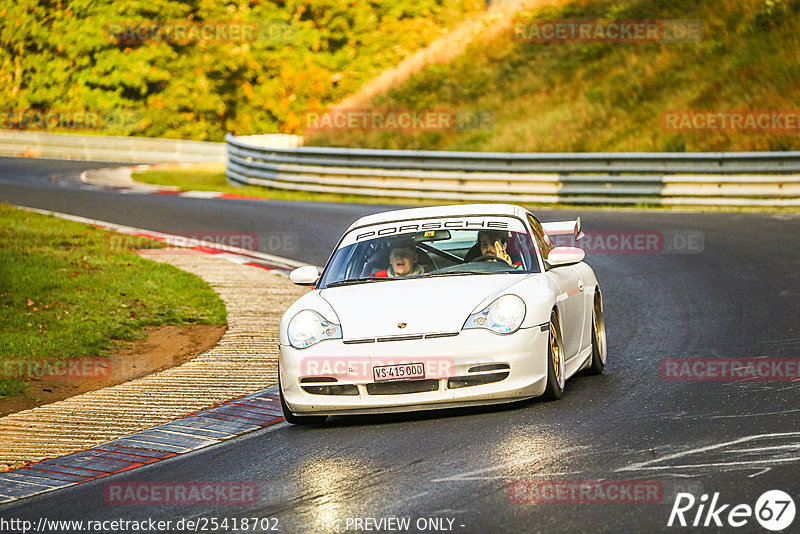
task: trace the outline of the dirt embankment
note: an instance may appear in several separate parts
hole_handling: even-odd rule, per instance
[[[147,328],[147,338],[139,341],[126,343],[106,358],[90,357],[93,366],[100,365],[109,367],[84,378],[39,378],[31,380],[24,394],[0,400],[0,416],[6,415],[68,398],[76,395],[129,381],[182,364],[214,347],[228,328],[224,325],[190,325],[186,326],[164,326]]]

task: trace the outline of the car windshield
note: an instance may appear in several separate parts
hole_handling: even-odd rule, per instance
[[[363,283],[375,283],[410,278],[465,275],[470,274],[539,273],[539,264],[534,245],[523,223],[517,218],[480,216],[400,221],[355,229],[345,235],[322,275],[320,288]]]

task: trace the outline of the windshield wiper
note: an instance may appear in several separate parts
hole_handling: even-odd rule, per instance
[[[339,281],[332,282],[326,285],[326,288],[329,287],[343,286],[348,285],[367,282],[384,281],[389,280],[393,280],[396,278],[382,277],[365,277],[361,278],[348,279]]]
[[[487,274],[506,274],[519,272],[521,271],[494,271],[472,270],[464,271],[458,270],[460,271],[440,272],[434,272],[425,274],[418,276],[421,278],[425,277],[446,276],[466,275]]]
[[[468,271],[461,271],[441,272],[437,272],[427,273],[419,276],[422,277],[450,276],[461,275],[486,274],[488,274],[484,271],[478,271],[470,270]]]

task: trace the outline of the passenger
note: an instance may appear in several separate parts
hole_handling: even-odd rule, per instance
[[[425,271],[422,265],[417,264],[418,259],[418,255],[413,244],[404,244],[394,246],[390,253],[390,265],[387,270],[387,277],[395,277],[418,276],[424,274]]]
[[[492,256],[498,260],[486,259],[483,261],[493,261],[502,260],[513,266],[512,260],[507,251],[508,239],[508,233],[503,231],[495,230],[482,230],[478,232],[478,244],[480,248],[481,257]]]

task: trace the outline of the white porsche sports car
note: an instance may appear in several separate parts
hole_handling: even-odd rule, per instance
[[[543,223],[523,207],[499,204],[478,204],[396,210],[362,217],[346,230],[321,274],[315,266],[302,266],[289,274],[293,283],[315,287],[292,305],[282,317],[280,328],[279,390],[286,420],[295,424],[322,422],[327,415],[383,413],[501,403],[539,396],[557,400],[563,394],[565,380],[581,370],[601,374],[607,361],[602,294],[593,270],[583,262],[585,252],[579,248],[554,246],[550,235],[569,234],[581,239],[580,220]]]

